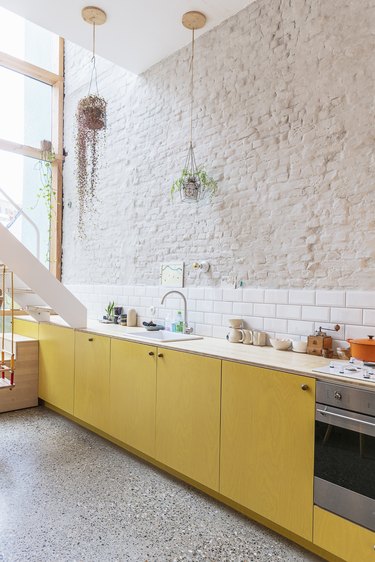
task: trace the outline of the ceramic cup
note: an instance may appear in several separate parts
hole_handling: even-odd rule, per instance
[[[259,346],[265,346],[266,344],[267,336],[265,332],[259,331],[253,331],[253,344]]]
[[[239,329],[242,328],[242,319],[229,319],[229,325],[231,328],[235,328]]]
[[[244,332],[242,329],[232,328],[231,328],[228,335],[227,336],[228,341],[232,343],[243,343],[244,339]]]
[[[244,332],[244,336],[243,343],[248,345],[253,343],[253,334],[252,330],[250,330],[244,329],[243,332]]]

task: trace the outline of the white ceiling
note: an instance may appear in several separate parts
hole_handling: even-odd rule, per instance
[[[98,54],[137,74],[143,71],[189,43],[191,39],[191,32],[183,27],[181,23],[182,16],[186,11],[195,10],[201,11],[207,16],[207,23],[203,30],[196,32],[196,36],[209,30],[250,4],[252,0],[97,0],[58,0],[0,0],[0,6],[10,10],[41,26],[50,30],[69,40],[90,50],[92,46],[92,27],[81,19],[81,9],[88,5],[98,6],[107,13],[107,24],[97,28],[96,39],[96,50]]]

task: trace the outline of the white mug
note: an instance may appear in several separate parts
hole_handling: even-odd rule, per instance
[[[242,327],[242,319],[229,319],[229,324],[230,328],[234,328],[241,329]]]
[[[243,332],[244,332],[244,336],[243,343],[248,345],[253,343],[253,334],[252,330],[244,329]]]
[[[232,343],[242,343],[244,340],[244,332],[242,329],[232,328],[231,328],[228,335],[227,336],[228,341]]]
[[[253,331],[253,344],[259,346],[265,346],[266,344],[266,340],[267,336],[265,332],[259,331]]]

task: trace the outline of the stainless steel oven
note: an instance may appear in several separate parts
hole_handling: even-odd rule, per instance
[[[375,387],[373,391],[349,385],[317,381],[315,429],[314,503],[317,505],[369,529],[375,532]]]

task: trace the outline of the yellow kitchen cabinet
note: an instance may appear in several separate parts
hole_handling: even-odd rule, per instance
[[[13,321],[14,323],[14,332],[17,334],[35,339],[38,339],[38,328],[39,326],[37,322],[19,319],[20,318],[15,317]]]
[[[220,407],[221,360],[158,348],[157,367],[156,437],[156,456],[157,460],[196,481],[214,490],[218,490],[219,476]]]
[[[73,414],[74,392],[74,329],[63,327],[45,323],[40,323],[39,328],[39,394],[40,398],[70,414]]]
[[[109,394],[110,372],[110,338],[86,332],[76,332],[75,337],[75,382],[74,405],[74,416],[98,429],[108,433],[109,429]]]
[[[313,493],[314,408],[315,392],[315,380],[310,378],[232,362],[224,361],[222,376],[222,404],[220,492],[245,507],[302,537],[312,541]]]
[[[375,533],[316,506],[314,508],[314,544],[341,558],[346,562],[375,562]]]
[[[112,339],[111,346],[110,393],[110,434],[124,443],[148,455],[153,457],[155,452],[155,416],[156,394],[156,361],[157,351],[156,347]]]

